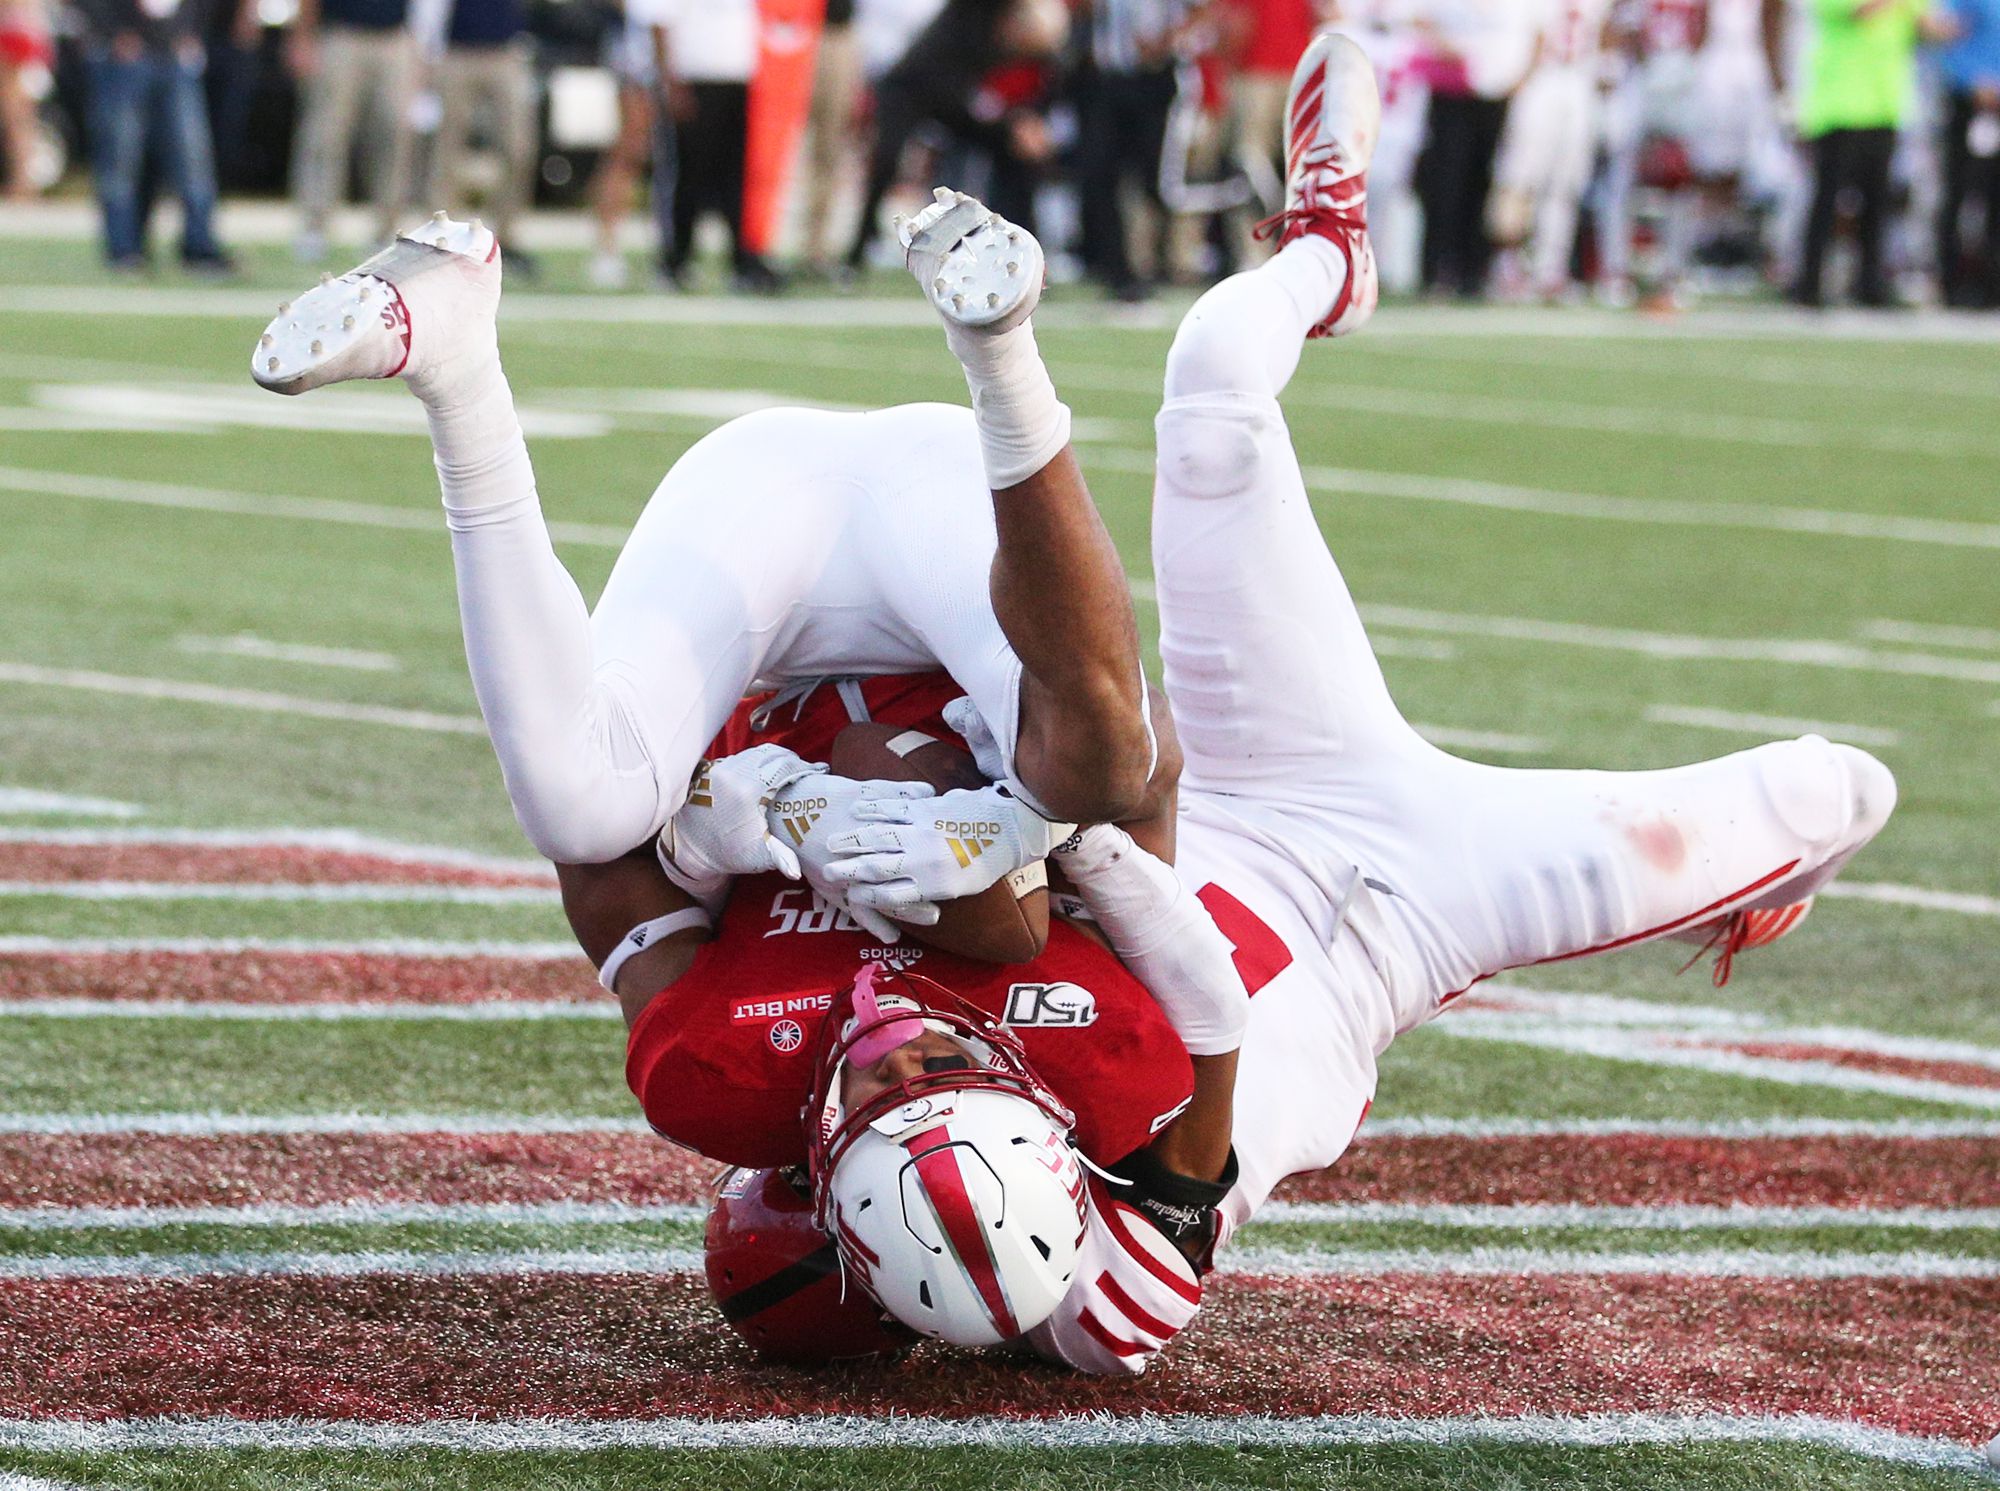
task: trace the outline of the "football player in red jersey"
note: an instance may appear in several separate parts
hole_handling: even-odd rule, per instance
[[[528,741],[586,762],[621,803],[672,801],[661,848],[562,871],[571,923],[631,1022],[627,1077],[656,1127],[744,1165],[808,1167],[812,1214],[850,1270],[911,1327],[966,1344],[1018,1336],[1085,1371],[1137,1372],[1198,1310],[1204,1264],[1287,1174],[1329,1165],[1353,1138],[1387,1044],[1495,971],[1668,937],[1711,942],[1729,959],[1796,926],[1815,892],[1880,829],[1894,803],[1894,780],[1867,754],[1810,736],[1675,770],[1625,773],[1494,769],[1437,752],[1398,713],[1316,521],[1277,400],[1309,338],[1355,330],[1375,307],[1364,181],[1379,115],[1371,70],[1352,43],[1328,33],[1303,58],[1291,96],[1291,189],[1272,260],[1208,292],[1184,320],[1167,363],[1153,517],[1162,660],[1184,762],[1171,867],[1121,827],[1088,825],[1054,852],[1097,936],[1054,925],[1040,960],[1009,970],[955,959],[896,930],[1034,859],[1054,829],[994,787],[967,798],[995,829],[992,853],[953,856],[954,812],[900,784],[842,782],[821,765],[839,728],[862,714],[943,739],[954,731],[993,774],[1055,800],[1025,765],[1026,720],[1002,655],[1011,633],[974,599],[1006,538],[978,520],[1006,500],[1007,449],[1054,400],[1030,342],[972,342],[967,318],[1010,315],[1032,243],[962,199],[943,200],[908,230],[912,267],[944,316],[973,388],[976,419],[937,409],[751,418],[698,445],[655,497],[590,624],[551,553],[491,347],[423,339],[431,314],[409,314],[408,375],[432,413],[480,694],[518,806],[542,767],[521,757]],[[914,673],[921,643],[956,681],[903,677],[797,691],[736,728],[695,794],[663,777],[669,742],[642,730],[653,681],[693,678],[711,694],[767,675]],[[339,358],[337,303],[275,326],[257,356],[278,385],[314,358]],[[1086,670],[1127,706],[1139,692],[1100,659]],[[454,253],[448,228],[445,270],[477,284],[481,255]],[[784,876],[795,857],[819,900]],[[1068,640],[1112,635],[1086,619]]]

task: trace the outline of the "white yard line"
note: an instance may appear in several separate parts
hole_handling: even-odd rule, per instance
[[[1891,883],[1851,882],[1836,880],[1817,892],[1819,896],[1834,899],[1850,899],[1985,917],[2000,917],[2000,898],[1970,893],[1948,892]]]
[[[1758,531],[1881,542],[1886,541],[1979,550],[2000,549],[2000,524],[1773,505],[1582,494],[1468,479],[1309,466],[1305,472],[1308,487],[1316,492],[1453,504],[1569,518],[1662,526]]]
[[[1639,1138],[1732,1141],[1844,1138],[1861,1140],[1926,1141],[1949,1139],[2000,1139],[2000,1120],[1964,1119],[1911,1119],[1867,1120],[1790,1117],[1715,1120],[1484,1118],[1393,1116],[1366,1120],[1359,1139],[1455,1139],[1472,1141],[1527,1138]]]
[[[146,810],[142,805],[122,801],[27,788],[0,786],[0,815],[17,816],[52,815],[128,819],[143,816]]]
[[[1311,466],[1302,472],[1308,489],[1318,493],[1453,504],[1576,519],[1729,530],[1751,530],[1869,541],[1891,541],[1970,549],[2000,548],[2000,525],[1971,522],[1787,506],[1585,494],[1456,477]],[[1153,470],[1154,454],[1145,448],[1112,445],[1092,448],[1083,457],[1084,466],[1146,474]]]
[[[182,1138],[394,1135],[495,1136],[539,1137],[576,1134],[656,1135],[647,1122],[635,1116],[600,1116],[513,1114],[359,1113],[248,1115],[214,1113],[96,1114],[18,1113],[0,1113],[0,1134],[50,1136],[141,1136]],[[2000,1123],[1991,1129],[2000,1138]]]
[[[193,654],[232,656],[264,661],[372,672],[399,672],[402,666],[399,659],[387,653],[354,649],[278,642],[246,633],[227,637],[184,635],[176,639],[179,650]]]
[[[2000,1208],[1847,1208],[1830,1206],[1502,1204],[1391,1203],[1387,1202],[1321,1203],[1279,1201],[1262,1206],[1251,1223],[1333,1226],[1388,1224],[1480,1228],[1694,1231],[1721,1228],[1792,1230],[1832,1227],[1879,1227],[1932,1231],[2000,1229]],[[184,1226],[285,1227],[432,1225],[564,1225],[699,1224],[709,1215],[707,1204],[580,1201],[475,1203],[471,1202],[350,1201],[313,1205],[261,1203],[239,1205],[33,1206],[0,1207],[0,1231],[55,1233],[97,1229],[150,1230]]]
[[[238,1114],[206,1112],[110,1113],[0,1112],[0,1136],[148,1136],[193,1138],[334,1135],[548,1136],[572,1134],[652,1135],[651,1127],[638,1117],[549,1114],[334,1113]],[[1367,1120],[1359,1142],[1381,1139],[1441,1139],[1474,1141],[1526,1138],[1651,1138],[1732,1141],[1842,1138],[1895,1141],[2000,1140],[2000,1119],[1911,1119],[1861,1120],[1796,1117],[1715,1120],[1484,1118],[1394,1116]]]
[[[395,507],[331,499],[251,493],[64,472],[0,466],[0,491],[213,513],[434,533],[444,531],[441,509]],[[557,543],[610,548],[622,548],[630,530],[606,525],[556,522],[547,525]]]
[[[118,675],[94,671],[0,661],[0,683],[74,690],[119,696],[190,703],[282,716],[392,727],[429,733],[486,736],[486,725],[477,715],[447,715],[431,711],[358,704],[179,680]]]
[[[238,383],[181,381],[174,383],[69,383],[37,385],[29,390],[30,417],[45,417],[44,410],[80,429],[148,428],[182,434],[215,435],[239,428],[287,430],[312,434],[429,437],[427,417],[417,401],[399,392],[350,389],[335,397],[310,400],[274,398],[245,381]],[[525,435],[534,440],[599,438],[612,432],[613,422],[602,415],[547,407],[529,401],[516,409]]]
[[[59,1482],[51,1479],[0,1470],[0,1491],[84,1491],[84,1488],[68,1482]]]
[[[1817,1417],[1662,1413],[1613,1413],[1578,1416],[1331,1417],[1215,1416],[1098,1413],[1045,1418],[791,1415],[740,1419],[652,1417],[642,1420],[425,1420],[414,1422],[173,1417],[100,1420],[0,1419],[0,1448],[49,1453],[242,1450],[395,1452],[429,1448],[467,1452],[576,1453],[607,1450],[971,1448],[1080,1450],[1106,1448],[1237,1446],[1296,1450],[1346,1446],[1397,1446],[1435,1450],[1492,1444],[1538,1447],[1688,1446],[1753,1443],[1794,1444],[1922,1468],[1973,1471],[1983,1467],[1977,1452],[1959,1444]]]
[[[706,1204],[556,1201],[537,1203],[443,1203],[354,1201],[316,1205],[279,1204],[98,1207],[0,1207],[0,1231],[63,1232],[95,1229],[147,1230],[184,1226],[255,1227],[315,1227],[349,1225],[546,1225],[559,1226],[702,1223],[711,1211]]]
[[[1464,1249],[1225,1248],[1218,1256],[1217,1273],[1304,1278],[1409,1275],[1450,1276],[1561,1276],[1792,1279],[2000,1279],[2000,1260],[1921,1252],[1812,1254],[1749,1249],[1625,1254],[1511,1247]],[[379,1251],[301,1251],[94,1255],[0,1255],[0,1279],[288,1277],[502,1277],[549,1274],[684,1275],[703,1267],[699,1248],[611,1248],[555,1250]]]
[[[1656,1033],[1597,1028],[1571,1028],[1560,1023],[1480,1018],[1469,1013],[1465,1019],[1436,1021],[1435,1029],[1456,1038],[1500,1042],[1616,1061],[1695,1070],[1715,1075],[1842,1091],[1872,1093],[1915,1101],[2000,1111],[2000,1089],[1875,1072],[1828,1062],[1757,1057],[1693,1044],[1669,1044]]]
[[[221,849],[305,848],[369,856],[408,864],[473,869],[532,876],[554,883],[554,867],[540,859],[493,855],[447,846],[406,843],[349,830],[313,828],[217,829],[172,827],[82,828],[29,828],[0,826],[0,843],[26,843],[78,847],[118,847],[138,845],[163,845]]]
[[[337,1002],[262,1003],[165,999],[120,1000],[76,998],[0,1000],[0,1018],[35,1018],[107,1020],[177,1020],[318,1023],[370,1022],[529,1023],[557,1020],[615,1021],[623,1018],[617,1003],[603,1002],[503,1000],[464,1002]]]
[[[1511,1247],[1475,1248],[1462,1251],[1407,1249],[1273,1248],[1226,1248],[1217,1255],[1217,1272],[1303,1278],[1362,1275],[1545,1276],[1657,1276],[1687,1278],[1824,1279],[2000,1279],[2000,1260],[1934,1253],[1794,1253],[1752,1249],[1704,1251],[1617,1253]],[[43,1260],[29,1259],[26,1266],[38,1266]]]
[[[1845,1208],[1832,1206],[1504,1204],[1274,1202],[1257,1211],[1252,1223],[1287,1223],[1332,1226],[1380,1224],[1410,1224],[1437,1227],[1693,1231],[1720,1228],[1791,1230],[1830,1227],[1882,1227],[1929,1231],[2000,1228],[2000,1208]],[[32,1207],[10,1214],[32,1218]]]
[[[1504,754],[1540,754],[1550,749],[1550,743],[1543,739],[1504,733],[1455,728],[1426,723],[1413,723],[1412,728],[1432,744],[1444,749],[1458,749]]]
[[[1900,645],[1960,648],[1979,651],[2000,652],[2000,629],[1970,626],[1926,624],[1892,620],[1874,620],[1862,624],[1856,631],[1864,640]]]
[[[0,937],[0,955],[115,955],[140,954],[229,955],[247,953],[270,953],[308,955],[352,955],[442,959],[493,958],[538,961],[566,961],[583,956],[575,944],[566,942],[482,941],[384,938],[351,940],[322,940],[249,937],[225,938],[151,938],[147,937],[67,938],[22,934]]]
[[[105,901],[190,900],[244,902],[363,903],[427,903],[496,906],[559,906],[559,892],[545,887],[504,887],[393,883],[235,883],[109,881],[0,881],[0,898],[36,898]]]
[[[1441,611],[1396,605],[1363,603],[1359,610],[1367,623],[1423,633],[1549,644],[1680,660],[1764,662],[1838,670],[1936,678],[1986,685],[2000,685],[2000,661],[1876,649],[1833,640],[1719,638],[1509,616]]]
[[[1656,704],[1647,706],[1642,715],[1647,722],[1768,737],[1778,737],[1814,734],[1857,745],[1886,748],[1901,744],[1901,732],[1881,727],[1764,714],[1735,712],[1705,707]]]

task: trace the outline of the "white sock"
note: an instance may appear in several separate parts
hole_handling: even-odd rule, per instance
[[[946,339],[964,368],[981,442],[989,487],[996,491],[1015,486],[1039,472],[1070,442],[1071,412],[1058,398],[1028,322],[999,335],[971,330],[947,323]]]
[[[1185,317],[1167,361],[1165,393],[1168,400],[1224,392],[1279,396],[1295,371],[1309,330],[1328,314],[1346,282],[1349,263],[1339,248],[1317,235],[1307,234],[1293,241],[1262,266],[1229,277],[1206,291]]]

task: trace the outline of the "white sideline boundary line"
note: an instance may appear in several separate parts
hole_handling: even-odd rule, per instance
[[[428,903],[489,906],[559,906],[560,894],[553,888],[359,882],[313,883],[273,882],[112,881],[0,881],[0,898],[31,898],[96,901],[210,901],[299,903]]]
[[[284,828],[247,830],[159,827],[32,828],[0,826],[0,843],[23,843],[69,847],[117,847],[155,845],[213,848],[308,848],[363,855],[417,865],[475,869],[534,876],[554,884],[556,872],[548,862],[535,858],[497,856],[445,846],[401,843],[346,829]]]
[[[583,958],[579,947],[567,942],[506,942],[403,939],[370,939],[347,941],[244,938],[120,938],[68,939],[25,934],[0,937],[0,955],[113,955],[136,954],[227,955],[250,953],[381,956],[442,959],[497,958],[531,961],[564,961]]]
[[[488,1000],[464,1002],[324,1002],[266,1003],[164,999],[35,998],[0,1001],[0,1019],[185,1020],[283,1023],[436,1022],[467,1024],[526,1023],[573,1020],[616,1022],[622,1018],[620,1008],[607,998],[595,1003],[561,1000]]]
[[[1265,1204],[1238,1237],[1267,1224],[1330,1226],[1393,1224],[1491,1229],[1599,1229],[1685,1232],[1720,1228],[1794,1230],[1826,1227],[1903,1229],[1927,1232],[2000,1229],[2000,1208],[1878,1208],[1829,1206],[1510,1204],[1399,1203],[1389,1202],[1327,1203],[1275,1201]],[[552,1225],[696,1224],[705,1221],[710,1208],[692,1203],[628,1203],[601,1201],[508,1202],[356,1201],[317,1204],[255,1203],[240,1205],[0,1206],[0,1232],[57,1233],[99,1229],[141,1231],[183,1226],[305,1228],[345,1225]]]
[[[1770,1442],[1831,1450],[1869,1459],[1924,1468],[1974,1470],[1983,1464],[1977,1452],[1961,1444],[1821,1417],[1707,1414],[1633,1413],[1568,1416],[1396,1418],[1375,1416],[1133,1415],[1085,1414],[1044,1418],[810,1415],[728,1419],[671,1417],[642,1420],[434,1420],[413,1423],[177,1417],[100,1420],[0,1419],[0,1448],[46,1453],[96,1453],[150,1450],[398,1451],[425,1448],[481,1452],[556,1453],[608,1450],[959,1448],[1152,1448],[1244,1445],[1278,1449],[1354,1446],[1405,1446],[1437,1449],[1483,1444],[1601,1448],[1639,1445],[1669,1447]]]
[[[2000,1279],[2000,1260],[1931,1253],[1786,1253],[1752,1249],[1622,1254],[1510,1247],[1439,1250],[1251,1247],[1225,1249],[1217,1258],[1216,1273],[1260,1277],[1306,1278],[1407,1275],[1473,1277],[1519,1276],[1725,1278],[1808,1280],[1861,1279]],[[677,1276],[701,1271],[704,1252],[697,1248],[668,1248],[418,1252],[405,1250],[228,1252],[75,1256],[0,1256],[0,1279],[16,1280],[349,1277],[493,1278],[543,1274]]]
[[[59,668],[0,660],[0,683],[65,689],[136,698],[193,703],[282,716],[385,726],[439,734],[486,736],[485,722],[475,715],[450,715],[429,711],[360,704],[208,684],[195,681],[121,675],[85,669]]]
[[[84,1488],[68,1482],[61,1482],[46,1478],[0,1470],[0,1491],[84,1491]]]
[[[657,1135],[639,1117],[554,1114],[327,1113],[237,1114],[210,1112],[112,1113],[0,1112],[0,1136],[183,1137],[187,1138],[400,1135],[480,1136]],[[2000,1119],[1913,1119],[1857,1120],[1808,1117],[1696,1121],[1613,1118],[1596,1120],[1409,1116],[1368,1119],[1356,1142],[1380,1139],[1655,1138],[1731,1141],[1846,1138],[1876,1140],[2000,1140]]]
[[[1767,738],[1815,734],[1856,745],[1886,748],[1901,744],[1901,732],[1892,729],[1841,722],[1821,721],[1784,716],[1727,711],[1708,707],[1658,704],[1646,706],[1642,718],[1651,723],[1755,735]]]

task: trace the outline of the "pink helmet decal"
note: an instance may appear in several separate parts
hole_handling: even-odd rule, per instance
[[[876,981],[884,969],[882,963],[871,961],[861,968],[853,984],[854,1029],[867,1031],[848,1050],[847,1059],[856,1066],[872,1066],[897,1048],[919,1037],[925,1029],[922,1019],[916,1013],[893,1019],[881,1009],[875,990]]]

